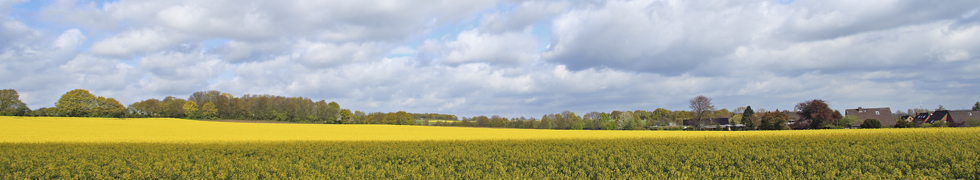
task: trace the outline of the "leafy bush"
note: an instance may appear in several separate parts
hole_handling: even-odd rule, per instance
[[[861,128],[881,128],[882,126],[879,120],[875,119],[867,119],[861,124]]]
[[[603,126],[603,130],[616,130],[616,126],[617,126],[615,122],[611,121],[604,123]]]
[[[980,127],[980,120],[979,120],[975,118],[968,118],[963,121],[965,122],[964,126],[969,127]]]
[[[931,127],[946,127],[948,126],[946,122],[947,121],[936,121],[934,122],[933,122]]]
[[[838,120],[835,124],[837,126],[841,128],[845,128],[849,127],[854,124],[858,122],[858,117],[853,115],[847,115]]]
[[[914,127],[915,125],[914,123],[910,122],[905,119],[898,118],[897,120],[896,118],[896,125],[893,127],[898,128],[907,128]]]
[[[581,121],[573,123],[571,128],[574,130],[583,130],[585,127],[585,123]]]

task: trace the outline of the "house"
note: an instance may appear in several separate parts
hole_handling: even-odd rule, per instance
[[[920,113],[913,117],[912,117],[910,121],[916,124],[916,125],[920,125],[926,122],[927,119],[928,121],[930,114],[928,113]]]
[[[700,123],[696,121],[699,121],[695,119],[693,119],[683,120],[683,125],[686,126],[699,126],[699,127],[711,129],[716,128],[720,126],[724,128],[732,126],[734,126],[730,124],[729,118],[709,118],[705,119],[702,119]]]
[[[904,116],[901,116],[898,120],[906,121],[907,122],[911,122],[913,120],[913,116],[906,115],[902,115]]]
[[[791,111],[793,112],[788,111],[784,111],[785,114],[789,115],[791,119],[786,123],[789,125],[791,125],[797,123],[795,122],[800,122],[802,119],[802,115],[800,115],[800,112],[796,111]]]
[[[969,119],[976,119],[980,120],[980,111],[962,110],[950,110],[952,111],[948,111],[950,123],[949,124],[950,127],[961,127],[965,125],[965,121]]]
[[[939,111],[937,111],[933,112],[925,122],[931,124],[940,121],[944,121],[948,123],[949,123],[949,111],[943,110]]]
[[[649,126],[649,128],[663,127],[667,127],[678,126],[678,124],[674,122],[665,122],[667,123],[661,122],[654,122],[656,123],[652,126]]]
[[[892,115],[891,111],[889,107],[873,108],[863,108],[859,107],[856,109],[845,109],[845,115],[855,115],[858,119],[858,123],[863,123],[864,120],[869,119],[875,119],[881,122],[882,127],[891,127],[896,124],[896,120]]]

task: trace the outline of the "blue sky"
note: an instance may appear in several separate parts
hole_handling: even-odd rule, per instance
[[[700,94],[712,98],[717,108],[732,109],[748,105],[769,110],[790,109],[798,102],[822,98],[834,109],[865,107],[890,107],[894,110],[922,107],[933,110],[940,104],[949,109],[967,109],[980,99],[980,53],[980,1],[801,1],[767,0],[739,1],[509,1],[478,0],[468,1],[397,1],[375,0],[294,2],[249,0],[241,1],[90,1],[73,0],[45,1],[0,0],[0,79],[0,88],[16,89],[30,108],[51,107],[62,93],[79,88],[129,104],[143,99],[173,96],[185,98],[195,91],[216,90],[239,96],[246,94],[270,94],[336,101],[344,108],[369,112],[399,111],[447,113],[464,116],[491,115],[539,117],[546,113],[652,109],[687,110],[688,100]]]

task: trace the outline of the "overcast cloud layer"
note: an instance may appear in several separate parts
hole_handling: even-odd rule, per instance
[[[185,98],[195,91],[216,90],[233,94],[267,94],[336,101],[344,108],[369,112],[397,111],[450,113],[463,116],[492,115],[540,117],[544,113],[653,109],[687,110],[687,100],[698,95],[709,96],[719,109],[750,105],[770,110],[790,108],[807,99],[824,99],[835,109],[863,107],[890,107],[896,111],[914,107],[960,109],[970,108],[980,97],[980,0],[912,1],[844,0],[692,1],[483,1],[399,1],[377,0],[335,1],[303,1],[195,0],[153,1],[129,0],[97,2],[67,0],[35,2],[16,0],[0,0],[0,88],[15,88],[30,108],[51,107],[63,92],[79,88],[129,104],[144,99],[171,96]]]

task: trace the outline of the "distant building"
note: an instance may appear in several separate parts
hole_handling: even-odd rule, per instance
[[[980,119],[980,111],[962,110],[942,110],[929,113],[920,113],[913,117],[911,117],[911,121],[917,125],[921,125],[924,123],[946,122],[948,127],[960,127],[965,125],[965,121],[969,119]]]
[[[734,126],[729,122],[729,118],[708,118],[706,119],[702,119],[700,123],[698,120],[694,119],[683,120],[683,125],[686,126],[698,126],[702,128],[712,129],[720,126],[724,128],[726,128],[732,126]]]
[[[912,122],[913,118],[913,116],[905,115],[902,116],[898,119],[901,120],[908,122]]]
[[[798,111],[791,111],[793,112],[788,111],[784,111],[783,113],[788,115],[791,119],[787,122],[788,125],[792,125],[796,123],[796,122],[800,122],[802,119],[802,117]]]
[[[948,111],[949,119],[948,125],[951,127],[961,127],[965,125],[965,121],[969,119],[980,119],[980,111],[962,110],[950,110],[952,111]]]
[[[915,116],[911,118],[911,122],[917,124],[915,125],[920,125],[924,123],[929,119],[930,113],[920,113]]]
[[[926,123],[930,123],[931,124],[936,122],[941,121],[949,123],[949,111],[943,110],[941,111],[936,111],[932,113],[926,121]]]
[[[892,115],[891,111],[889,107],[875,108],[863,108],[859,107],[856,109],[845,109],[845,115],[855,115],[858,119],[857,123],[861,123],[867,119],[875,119],[881,122],[882,127],[891,127],[896,124],[896,120]]]

